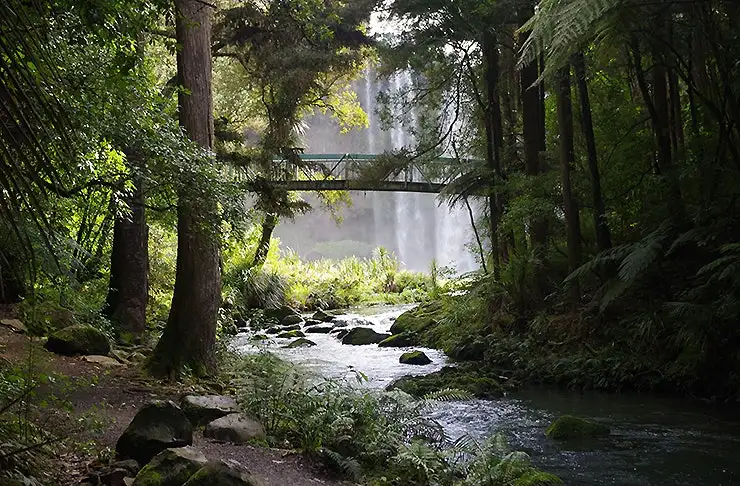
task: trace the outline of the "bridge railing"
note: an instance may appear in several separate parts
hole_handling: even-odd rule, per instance
[[[381,182],[386,181],[413,183],[442,184],[450,179],[449,166],[455,162],[450,159],[440,159],[436,161],[419,164],[412,163],[404,165],[390,159],[385,165],[378,155],[348,154],[300,154],[301,163],[296,163],[282,158],[274,160],[277,170],[276,180],[283,181],[307,180],[318,181],[324,180],[373,181]]]

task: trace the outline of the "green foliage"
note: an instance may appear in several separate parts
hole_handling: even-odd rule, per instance
[[[495,486],[560,484],[556,477],[539,471],[532,467],[526,454],[507,451],[499,456],[500,449],[479,445],[470,439],[450,443],[439,424],[426,416],[425,411],[433,402],[470,399],[470,394],[455,390],[443,390],[429,395],[418,401],[401,391],[377,391],[355,386],[347,380],[328,380],[307,374],[304,370],[266,353],[241,358],[231,372],[238,389],[238,399],[245,413],[260,420],[265,427],[271,442],[286,443],[301,450],[318,455],[339,472],[356,480],[365,479],[375,484],[436,484],[443,486],[483,484]],[[366,377],[355,373],[356,380],[362,382]],[[503,444],[503,439],[498,437],[496,444]]]

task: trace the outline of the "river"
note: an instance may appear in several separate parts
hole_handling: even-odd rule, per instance
[[[453,438],[466,434],[482,439],[496,431],[504,431],[512,447],[529,453],[537,466],[561,477],[566,485],[618,485],[631,486],[706,485],[719,486],[740,485],[740,418],[735,409],[705,404],[697,401],[661,398],[649,395],[585,393],[543,388],[521,390],[496,400],[442,403],[431,413]],[[364,386],[382,388],[401,376],[409,374],[426,374],[440,369],[446,362],[446,356],[439,351],[422,348],[434,363],[426,366],[401,365],[398,360],[405,348],[379,348],[375,345],[359,346],[342,345],[332,334],[308,334],[308,338],[317,343],[315,347],[291,349],[282,348],[291,340],[277,339],[267,344],[270,350],[279,356],[328,377],[349,376],[355,369],[369,377]],[[605,423],[612,428],[611,437],[565,445],[544,438],[544,429],[561,414],[571,414]],[[373,328],[379,332],[387,332],[395,317],[413,306],[393,306],[352,310],[341,319]],[[249,334],[240,334],[234,344],[245,352],[253,352]]]

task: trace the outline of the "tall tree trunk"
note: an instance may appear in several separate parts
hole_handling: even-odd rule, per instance
[[[215,198],[207,193],[190,196],[187,186],[179,195],[178,208],[178,251],[175,286],[168,322],[150,363],[150,368],[155,374],[176,377],[186,365],[196,376],[211,373],[215,368],[215,346],[216,324],[221,292],[219,263],[218,218]],[[178,77],[184,89],[179,93],[179,120],[189,137],[203,148],[211,150],[213,142],[213,107],[211,87],[212,75],[211,42],[211,5],[197,0],[176,0],[176,36],[180,48],[177,55]]]
[[[148,230],[144,202],[143,179],[135,170],[142,165],[141,155],[127,151],[127,157],[133,168],[134,191],[126,201],[130,209],[130,215],[117,215],[114,223],[109,286],[104,313],[112,322],[119,339],[126,341],[139,337],[146,329],[146,309],[148,297]]]
[[[501,251],[498,228],[502,210],[500,195],[496,185],[501,183],[501,148],[502,144],[501,111],[496,91],[499,77],[499,57],[496,36],[490,31],[486,31],[483,35],[483,48],[485,68],[484,78],[485,84],[486,105],[484,109],[484,120],[486,139],[486,161],[492,176],[492,193],[489,197],[489,212],[492,247],[493,276],[498,277],[500,271]]]
[[[521,68],[520,77],[520,86],[522,105],[522,130],[524,150],[525,173],[529,176],[536,176],[540,174],[541,170],[539,153],[544,143],[545,136],[540,118],[544,113],[539,87],[534,85],[538,77],[538,67],[536,59]],[[547,236],[546,222],[541,218],[534,218],[530,223],[530,230],[532,245],[538,255],[542,256]],[[533,8],[528,17],[522,19],[522,25],[533,13]],[[522,36],[520,43],[526,42],[526,36]]]
[[[594,221],[598,251],[608,250],[612,246],[610,230],[608,224],[601,186],[591,108],[586,77],[586,69],[583,54],[579,53],[573,57],[573,64],[578,92],[581,116],[581,128],[586,144],[587,157],[592,189],[592,202],[594,210]]]
[[[573,272],[579,267],[581,260],[581,240],[579,210],[572,193],[571,180],[571,173],[575,159],[574,152],[574,135],[570,77],[570,65],[559,70],[556,91],[556,102],[558,122],[559,142],[559,151],[561,167],[561,181],[566,229],[569,271]],[[578,283],[573,280],[569,289],[569,296],[573,304],[579,300],[579,290]]]
[[[259,268],[263,266],[267,258],[270,246],[271,237],[278,221],[277,215],[273,213],[266,213],[262,228],[262,234],[253,259],[252,266]]]

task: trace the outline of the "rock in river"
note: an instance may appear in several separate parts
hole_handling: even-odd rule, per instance
[[[415,351],[403,353],[398,361],[402,364],[419,365],[426,365],[432,363],[431,359],[423,352],[416,349]]]
[[[299,338],[285,346],[282,347],[287,348],[291,348],[309,347],[316,346],[316,343],[308,339],[304,338]]]
[[[391,336],[387,334],[378,333],[372,329],[363,327],[358,327],[350,330],[342,339],[342,344],[357,345],[376,344]]]
[[[549,438],[555,440],[564,440],[590,438],[610,435],[610,430],[608,426],[581,418],[568,415],[563,415],[550,425],[546,430],[545,435]]]
[[[312,327],[306,328],[305,332],[308,333],[320,333],[324,334],[329,333],[334,329],[333,326],[314,326]]]
[[[413,339],[411,334],[407,333],[399,334],[392,335],[379,343],[378,344],[379,347],[406,347],[413,346],[415,343]]]
[[[277,335],[277,338],[294,338],[305,337],[305,335],[302,331],[298,330],[291,330]]]
[[[299,315],[288,315],[281,320],[281,324],[284,326],[300,325],[304,323],[303,318]]]
[[[333,314],[328,312],[321,309],[319,309],[313,314],[312,319],[315,320],[323,322],[328,322],[334,320],[336,316]]]

